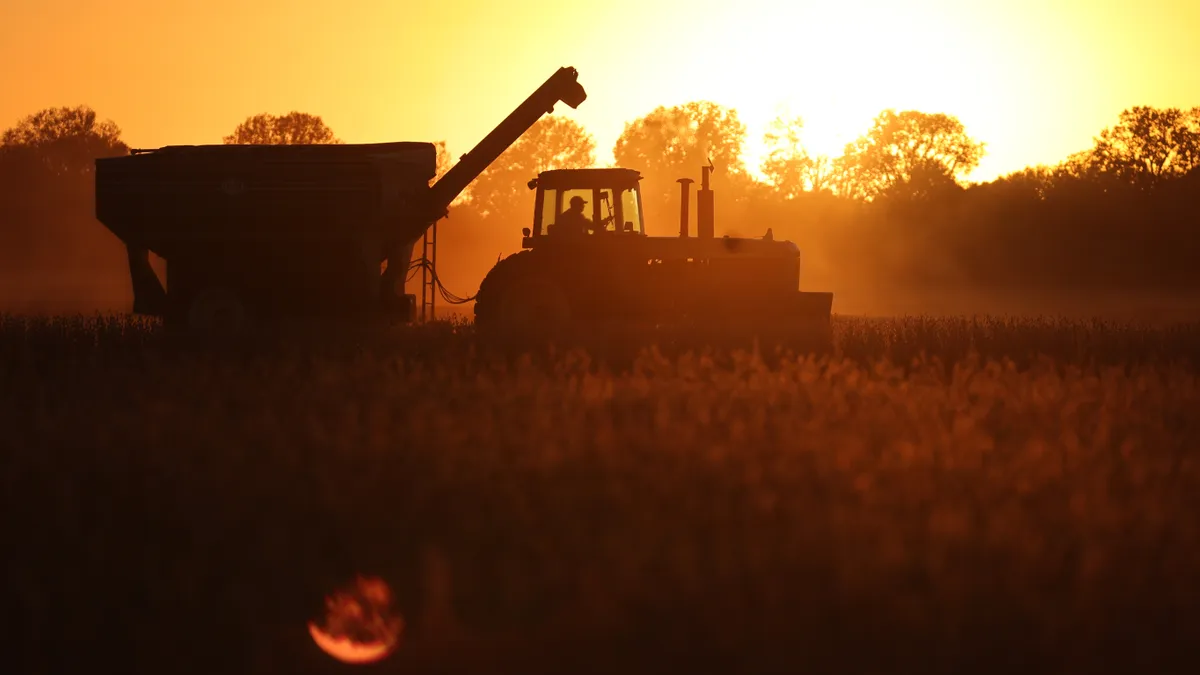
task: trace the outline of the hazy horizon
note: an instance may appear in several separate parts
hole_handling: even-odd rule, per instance
[[[986,156],[967,180],[979,182],[1038,163],[1054,164],[1091,145],[1092,138],[1132,105],[1190,108],[1200,103],[1200,73],[1187,65],[1200,61],[1200,43],[1187,38],[1188,27],[1200,24],[1200,5],[1182,0],[1151,0],[1136,7],[1096,6],[1077,0],[980,2],[964,8],[946,0],[916,0],[902,4],[859,0],[833,6],[802,0],[782,9],[762,0],[737,3],[615,1],[604,18],[569,7],[518,11],[480,0],[405,3],[405,8],[374,0],[330,14],[320,3],[267,1],[247,10],[228,0],[167,6],[139,0],[112,7],[71,0],[53,6],[15,0],[0,23],[0,59],[23,64],[0,75],[0,124],[10,126],[37,109],[84,103],[121,126],[123,139],[133,147],[217,143],[248,115],[298,110],[319,115],[348,143],[446,140],[453,157],[467,151],[559,66],[575,66],[590,97],[577,111],[560,104],[555,113],[578,121],[596,138],[598,164],[611,162],[613,145],[627,123],[660,106],[707,99],[736,110],[747,128],[747,167],[757,172],[766,125],[779,113],[805,118],[804,142],[814,152],[838,155],[843,144],[866,132],[876,114],[887,108],[949,113],[961,119],[969,135],[987,144]],[[29,58],[52,51],[56,58]]]

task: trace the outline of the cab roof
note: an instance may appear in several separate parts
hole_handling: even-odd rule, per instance
[[[581,188],[608,187],[625,185],[634,186],[642,177],[637,170],[622,168],[585,168],[583,169],[558,169],[544,171],[538,174],[536,185],[548,189]]]

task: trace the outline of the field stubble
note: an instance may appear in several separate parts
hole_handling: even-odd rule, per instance
[[[304,625],[326,595],[357,571],[381,575],[392,585],[409,626],[401,649],[375,671],[400,672],[435,662],[442,672],[1175,672],[1186,672],[1200,635],[1200,465],[1199,328],[1038,319],[835,319],[836,352],[819,358],[759,358],[753,353],[663,355],[651,350],[620,370],[580,351],[504,360],[483,355],[462,326],[440,325],[346,342],[212,347],[177,344],[151,324],[116,318],[85,320],[0,318],[0,421],[3,425],[7,591],[22,618],[16,672],[62,672],[114,662],[122,672],[339,672],[309,641]]]

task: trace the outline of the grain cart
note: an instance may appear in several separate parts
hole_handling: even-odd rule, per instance
[[[640,172],[626,168],[601,168],[543,171],[528,183],[535,190],[532,227],[523,228],[522,250],[498,262],[481,283],[475,305],[475,325],[479,334],[524,345],[547,341],[609,341],[627,336],[640,339],[657,334],[661,343],[740,344],[756,339],[762,347],[790,347],[802,351],[822,351],[831,345],[832,292],[799,291],[800,253],[794,242],[775,241],[770,227],[761,238],[716,237],[710,163],[702,169],[701,189],[696,193],[697,236],[689,236],[688,208],[691,179],[682,177],[679,236],[649,236],[643,218]],[[571,203],[582,201],[584,226],[566,227]]]
[[[563,67],[554,74],[434,184],[437,148],[427,142],[321,145],[193,145],[134,151],[126,157],[96,159],[96,218],[126,244],[136,313],[161,317],[170,325],[237,330],[248,321],[271,318],[357,316],[381,312],[411,321],[416,299],[403,291],[414,244],[432,224],[445,215],[451,202],[510,145],[560,101],[574,108],[587,99],[574,68]],[[149,251],[166,260],[165,289],[149,264]]]

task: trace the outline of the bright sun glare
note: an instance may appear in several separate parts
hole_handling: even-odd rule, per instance
[[[759,20],[734,34],[742,36],[728,52],[744,54],[763,65],[756,74],[745,74],[743,59],[730,59],[730,68],[712,79],[730,84],[720,95],[740,103],[739,115],[750,129],[746,159],[750,169],[756,170],[767,152],[762,137],[774,117],[803,118],[801,141],[811,154],[839,156],[847,145],[868,130],[874,117],[886,107],[914,107],[944,98],[942,91],[951,87],[961,89],[987,66],[977,63],[955,62],[952,54],[963,51],[961,30],[949,24],[955,18],[938,14],[928,7],[921,9],[890,2],[845,2],[796,5],[789,9],[778,8],[779,20],[764,26]]]
[[[1002,16],[987,8],[964,8],[945,0],[931,0],[921,3],[897,3],[878,0],[849,0],[837,3],[800,1],[789,5],[758,0],[704,7],[707,23],[722,26],[719,44],[708,44],[709,37],[695,39],[686,49],[685,66],[671,70],[668,77],[631,85],[640,109],[619,114],[635,118],[661,103],[667,106],[702,99],[735,108],[747,131],[744,157],[748,169],[757,174],[768,151],[763,138],[774,118],[802,118],[801,142],[811,155],[841,156],[845,146],[868,131],[875,117],[886,109],[946,112],[959,118],[972,136],[988,144],[1010,127],[1016,115],[1014,94],[1035,69],[1038,54],[1032,46],[1019,43],[1011,23],[1021,20],[1018,9]],[[992,164],[1013,161],[990,148],[979,170],[986,174]],[[596,107],[608,105],[597,95]]]

